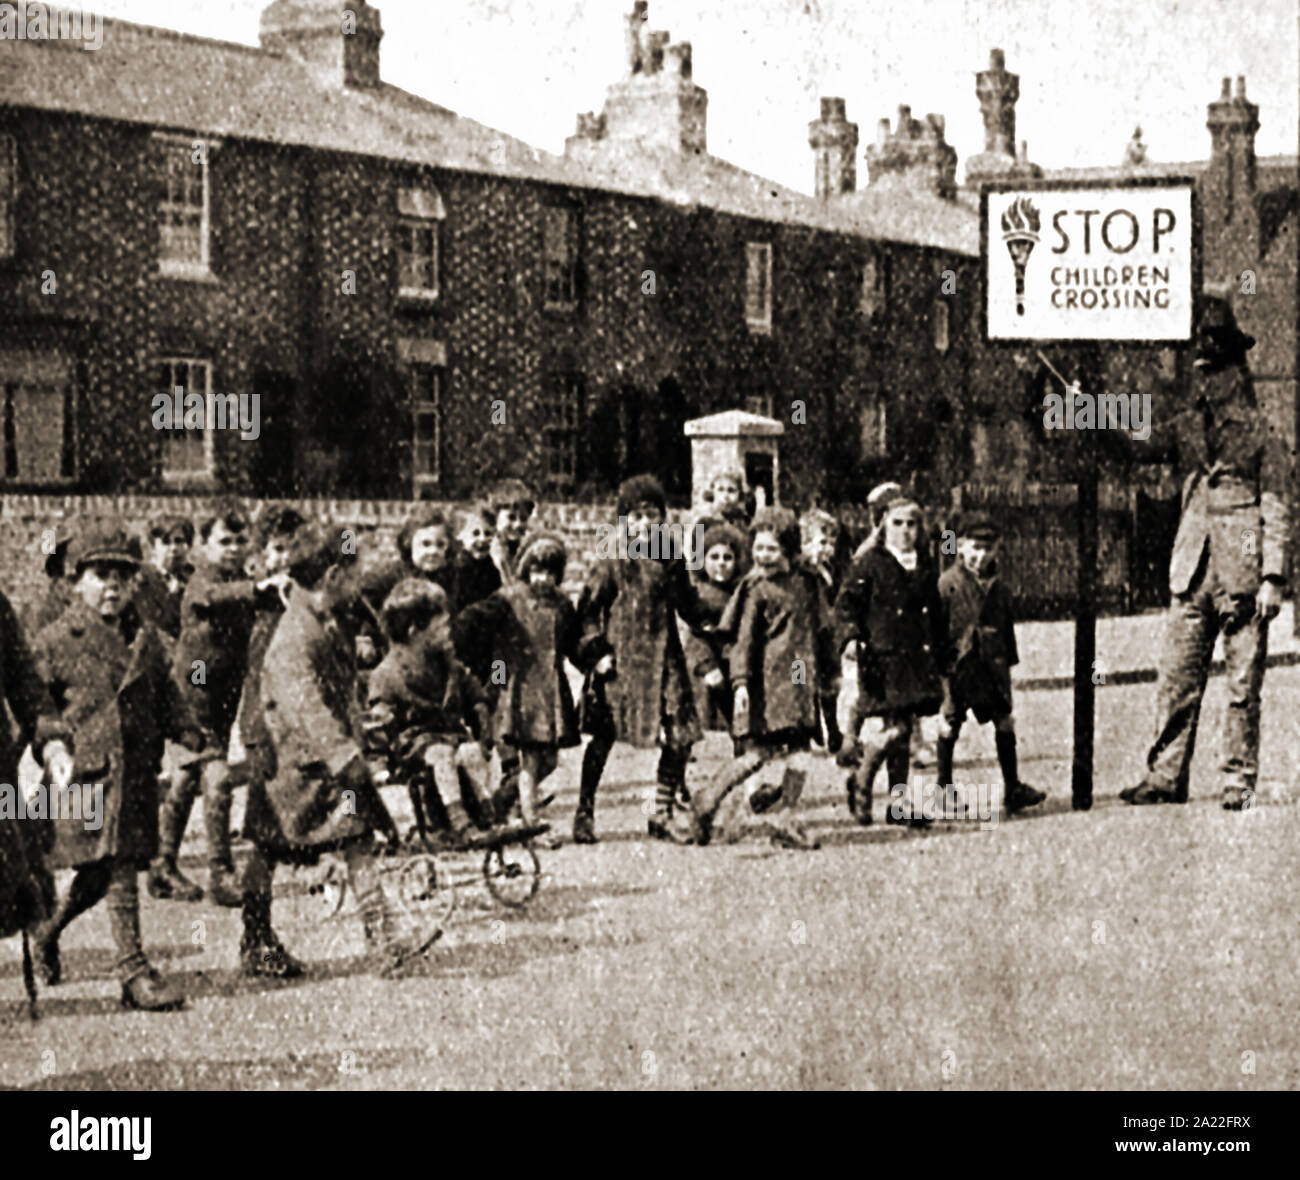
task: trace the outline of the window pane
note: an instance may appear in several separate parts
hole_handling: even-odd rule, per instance
[[[12,136],[0,136],[0,257],[6,258],[13,255],[15,247],[15,224],[14,207],[16,196],[16,186],[15,143]]]

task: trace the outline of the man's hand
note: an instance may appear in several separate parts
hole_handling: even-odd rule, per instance
[[[73,759],[64,742],[60,740],[53,740],[46,743],[41,752],[41,758],[51,785],[59,789],[67,788],[71,783],[75,772]]]
[[[950,720],[941,713],[937,720],[937,731],[940,737],[946,739],[951,738],[954,731],[954,727]]]
[[[596,675],[601,676],[609,676],[614,670],[614,656],[611,654],[605,654],[597,663],[594,670]]]
[[[1256,616],[1267,623],[1277,616],[1281,608],[1283,599],[1282,589],[1280,585],[1272,581],[1263,581],[1256,596]]]
[[[725,680],[723,673],[720,669],[714,668],[704,675],[704,682],[707,687],[716,689],[720,687],[724,684]]]
[[[733,713],[736,718],[748,715],[750,704],[750,698],[747,686],[741,685],[734,690],[733,707]]]

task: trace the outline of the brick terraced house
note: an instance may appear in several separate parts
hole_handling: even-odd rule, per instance
[[[630,14],[626,66],[600,115],[583,115],[563,158],[545,153],[381,81],[381,15],[372,5],[321,0],[276,0],[262,12],[259,48],[105,20],[100,51],[54,40],[0,41],[0,378],[3,388],[5,490],[235,492],[266,495],[462,498],[492,476],[521,474],[559,496],[606,495],[623,471],[651,466],[681,495],[689,486],[684,420],[728,407],[755,409],[786,420],[782,495],[849,497],[884,458],[883,404],[937,409],[940,390],[962,388],[972,359],[976,283],[963,281],[939,336],[929,312],[945,269],[972,278],[978,239],[970,216],[933,222],[928,202],[901,193],[865,212],[793,192],[707,154],[705,92],[691,81],[691,48],[644,29],[644,2]],[[178,390],[208,398],[207,430],[160,429],[154,403]],[[956,470],[960,442],[900,438],[887,445],[908,462]],[[258,425],[241,431],[236,420],[256,396]],[[842,121],[842,102],[827,99],[822,123]]]

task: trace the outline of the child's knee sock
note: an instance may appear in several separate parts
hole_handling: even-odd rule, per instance
[[[679,788],[685,784],[685,769],[689,756],[689,747],[664,746],[661,750],[658,766],[655,805],[656,818],[662,819],[671,817],[674,803]]]
[[[996,750],[1005,788],[1013,788],[1018,782],[1018,765],[1017,760],[1016,737],[1014,731],[996,730],[995,735]]]
[[[940,788],[947,788],[952,784],[954,772],[953,767],[957,734],[955,728],[953,733],[946,737],[940,735],[937,742],[937,777]]]
[[[589,818],[593,816],[596,796],[599,784],[612,747],[611,743],[599,737],[592,737],[584,751],[580,783],[580,792],[577,810],[578,814]]]

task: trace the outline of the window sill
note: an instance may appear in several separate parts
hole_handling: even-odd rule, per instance
[[[184,473],[163,471],[162,476],[162,481],[168,488],[198,492],[219,491],[215,473],[198,473],[190,472]]]
[[[579,305],[575,300],[574,302],[562,303],[544,302],[543,307],[543,311],[549,314],[562,315],[573,315],[577,313]]]
[[[440,291],[436,289],[400,288],[398,294],[399,303],[427,306],[437,303],[440,298]]]
[[[766,322],[762,322],[747,320],[746,325],[751,334],[772,336],[772,325],[770,321]]]
[[[174,260],[160,260],[158,273],[159,277],[173,280],[209,284],[215,284],[219,281],[207,265]]]

